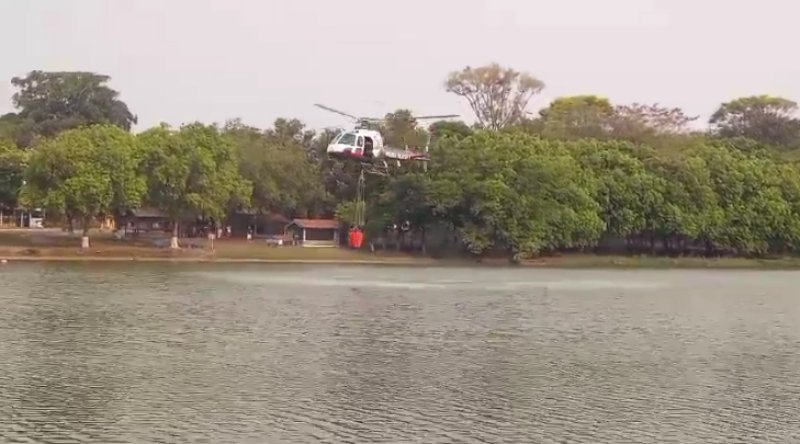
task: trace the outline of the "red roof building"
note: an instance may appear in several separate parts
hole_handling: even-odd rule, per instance
[[[300,218],[291,220],[290,225],[294,224],[301,228],[309,229],[330,230],[340,230],[340,224],[338,220],[332,219],[298,219]]]
[[[337,220],[333,219],[295,219],[286,225],[286,233],[293,235],[297,243],[305,247],[335,247],[339,245],[339,231],[341,227],[341,223]]]

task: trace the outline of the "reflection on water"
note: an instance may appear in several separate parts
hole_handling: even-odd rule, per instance
[[[506,269],[320,267],[123,264],[9,264],[0,269],[0,441],[49,443],[180,442],[235,443],[294,442],[420,442],[665,443],[800,442],[800,307],[797,290],[800,274],[787,272],[577,271]]]

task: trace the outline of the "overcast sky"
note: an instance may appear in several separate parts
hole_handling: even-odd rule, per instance
[[[789,0],[411,0],[396,1],[340,0],[79,0],[5,0],[0,3],[0,113],[12,111],[10,78],[35,70],[87,70],[111,75],[111,84],[139,118],[139,129],[164,121],[175,125],[197,119],[209,123],[239,117],[249,124],[266,128],[278,116],[301,118],[314,128],[347,122],[312,106],[316,101],[359,115],[381,115],[403,106],[418,114],[457,113],[472,121],[470,109],[459,97],[445,92],[442,84],[449,71],[494,61],[535,75],[546,83],[546,90],[530,104],[534,110],[557,96],[588,93],[606,96],[616,103],[659,102],[707,118],[720,102],[737,96],[767,93],[800,100],[800,61],[794,48],[800,39],[800,2]]]

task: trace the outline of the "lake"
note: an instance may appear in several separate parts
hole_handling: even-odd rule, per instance
[[[752,271],[624,271],[491,268],[424,268],[333,266],[121,263],[63,264],[11,263],[0,268],[0,441],[46,443],[124,443],[133,442],[260,443],[781,443],[800,441],[800,273]]]

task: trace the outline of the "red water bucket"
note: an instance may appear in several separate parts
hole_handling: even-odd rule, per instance
[[[350,238],[350,247],[357,249],[361,248],[363,241],[363,233],[360,229],[356,228],[351,231]]]

